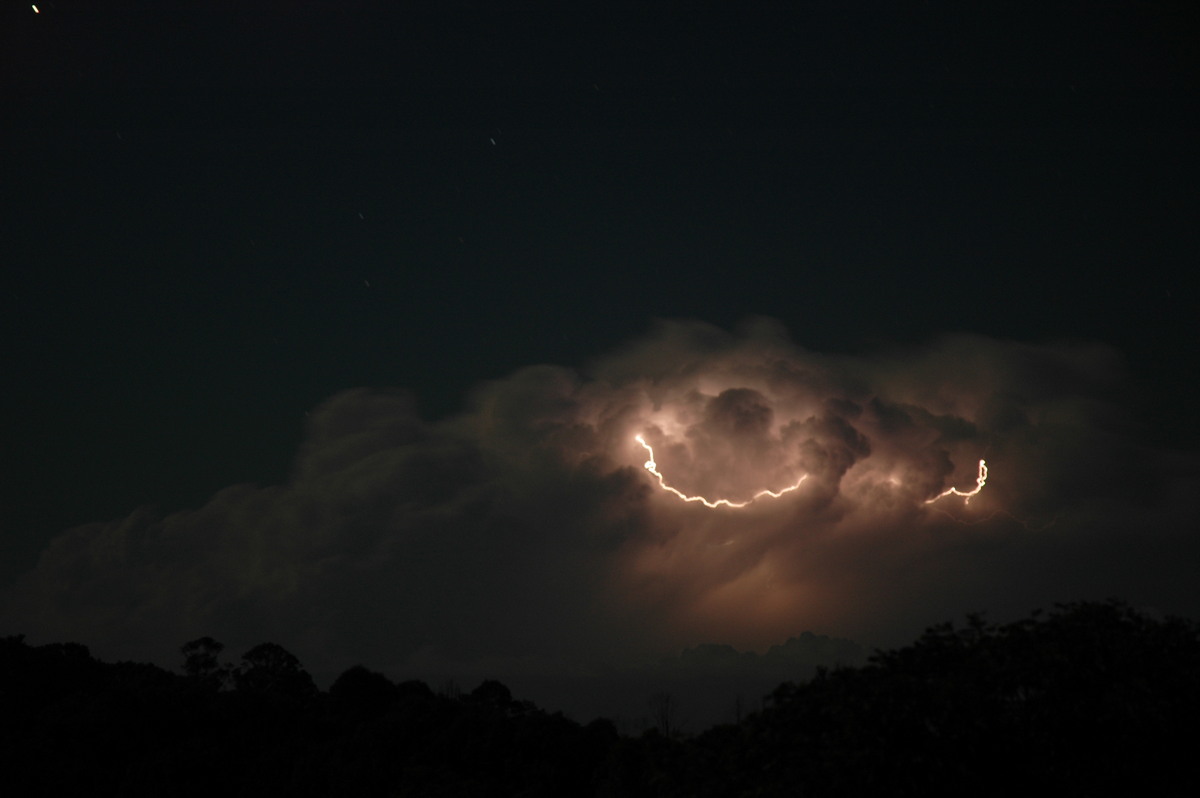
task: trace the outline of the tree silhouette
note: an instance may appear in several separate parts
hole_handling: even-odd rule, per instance
[[[468,698],[473,703],[480,706],[485,706],[503,712],[507,712],[514,708],[514,702],[511,692],[507,686],[496,680],[485,680],[469,694]]]
[[[398,696],[398,689],[386,676],[368,669],[361,665],[357,665],[342,673],[329,688],[329,694],[336,708],[354,720],[364,720],[378,718],[387,712],[395,702]]]
[[[229,667],[219,663],[218,658],[225,646],[211,637],[205,636],[184,644],[179,651],[184,656],[183,671],[190,678],[197,682],[219,690],[227,683],[230,673]]]
[[[305,671],[296,657],[278,644],[268,642],[257,645],[242,655],[242,663],[233,675],[236,688],[240,691],[260,691],[276,693],[297,697],[308,697],[318,692],[310,674]]]
[[[648,704],[655,727],[664,737],[671,738],[675,730],[675,722],[678,711],[677,702],[669,692],[661,691],[653,694],[648,700]]]
[[[877,653],[864,668],[820,672],[810,683],[780,685],[764,713],[750,719],[739,745],[728,759],[740,772],[770,774],[763,787],[803,793],[922,795],[957,792],[1009,795],[1035,783],[1058,795],[1089,795],[1138,791],[1156,794],[1189,794],[1178,786],[1198,780],[1184,765],[1190,757],[1181,730],[1192,725],[1200,703],[1200,626],[1180,619],[1153,620],[1116,601],[1060,605],[1054,612],[1003,625],[990,624],[980,615],[969,615],[963,628],[947,623],[932,627],[911,646]],[[706,783],[719,784],[721,779],[710,773]]]

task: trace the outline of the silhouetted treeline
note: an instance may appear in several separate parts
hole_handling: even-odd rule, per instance
[[[784,684],[772,693],[766,709],[737,728],[715,728],[691,741],[691,747],[705,752],[687,772],[686,792],[695,795],[1013,795],[1034,792],[1058,797],[1131,794],[1192,795],[1200,783],[1193,761],[1200,711],[1200,625],[1183,619],[1153,620],[1117,601],[1060,605],[1055,612],[1004,625],[988,624],[980,615],[969,616],[967,626],[937,625],[904,649],[878,653],[862,668],[822,672],[804,685]]]
[[[937,626],[906,648],[877,654],[865,667],[822,672],[805,684],[781,684],[762,711],[687,739],[651,731],[637,737],[622,736],[603,718],[585,726],[514,698],[503,684],[489,680],[467,693],[436,692],[420,681],[397,682],[357,665],[320,693],[293,654],[267,642],[246,652],[237,668],[220,662],[221,644],[205,637],[183,646],[183,676],[145,664],[99,662],[77,643],[31,647],[19,636],[0,640],[0,765],[6,794],[283,795],[414,795],[697,796],[1009,794],[1046,791],[1057,796],[1128,792],[1190,796],[1200,784],[1192,759],[1200,708],[1200,627],[1192,621],[1151,619],[1118,602],[1072,604],[1013,624],[994,625],[972,615],[965,627]]]

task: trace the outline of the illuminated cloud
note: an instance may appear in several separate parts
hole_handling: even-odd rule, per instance
[[[279,487],[227,487],[202,507],[161,517],[147,510],[64,532],[8,593],[0,620],[39,641],[75,639],[105,655],[174,661],[179,643],[209,633],[236,649],[269,639],[283,642],[315,671],[334,672],[358,661],[400,674],[458,665],[505,676],[596,662],[628,662],[710,642],[761,651],[808,630],[880,645],[904,642],[925,625],[980,609],[1016,615],[1055,601],[1116,595],[1174,612],[1196,612],[1189,563],[1196,562],[1196,458],[1145,447],[1138,420],[1124,401],[1121,359],[1103,346],[1071,343],[1032,345],[959,334],[916,348],[890,348],[865,357],[821,355],[798,348],[775,322],[760,319],[733,334],[699,323],[663,322],[647,336],[577,372],[553,366],[533,366],[476,388],[466,413],[437,423],[421,419],[404,393],[359,389],[336,395],[314,410],[290,480]],[[969,501],[944,491],[976,488],[981,458],[989,468],[987,485]],[[751,503],[739,508],[683,501],[664,484],[683,494]],[[649,446],[662,481],[645,469]],[[762,489],[781,493],[750,502]]]

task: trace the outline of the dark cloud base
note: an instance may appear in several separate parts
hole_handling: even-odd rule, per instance
[[[335,395],[313,411],[288,482],[277,486],[231,485],[198,509],[162,515],[144,507],[117,521],[80,526],[53,539],[34,568],[8,587],[0,622],[35,641],[81,640],[102,656],[175,664],[180,643],[207,633],[238,649],[271,639],[287,645],[315,673],[333,674],[357,662],[404,676],[500,676],[516,681],[537,701],[536,687],[621,668],[631,673],[666,654],[707,643],[759,652],[809,629],[879,647],[904,643],[927,625],[981,609],[1004,619],[1059,601],[1117,596],[1154,611],[1200,615],[1191,566],[1197,561],[1197,457],[1145,446],[1151,421],[1135,410],[1119,355],[1104,346],[1074,342],[1031,344],[954,334],[920,347],[886,348],[866,356],[833,356],[804,351],[774,322],[759,318],[732,334],[701,323],[669,322],[581,371],[536,365],[476,388],[465,414],[432,423],[419,417],[412,398],[401,391],[357,389]],[[797,491],[735,509],[682,502],[645,471],[644,434],[668,483],[687,494],[743,500],[806,476]],[[927,504],[949,487],[973,488],[980,458],[990,466],[988,485],[968,503],[955,495]]]

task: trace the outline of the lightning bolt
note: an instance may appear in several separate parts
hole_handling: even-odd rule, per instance
[[[962,491],[953,487],[947,489],[937,496],[926,501],[925,503],[929,504],[949,495],[955,495],[964,497],[964,504],[969,503],[970,498],[978,494],[986,484],[988,471],[985,460],[980,459],[978,467],[977,487],[970,491]]]
[[[744,507],[764,496],[778,498],[787,493],[796,490],[807,477],[807,473],[794,484],[779,491],[762,490],[746,501],[736,502],[726,499],[710,500],[702,496],[689,496],[677,489],[666,484],[664,475],[657,470],[653,449],[644,439],[640,433],[634,439],[647,451],[649,458],[644,464],[644,468],[656,478],[663,489],[674,494],[685,502],[699,502],[710,508],[724,506],[736,509]]]

